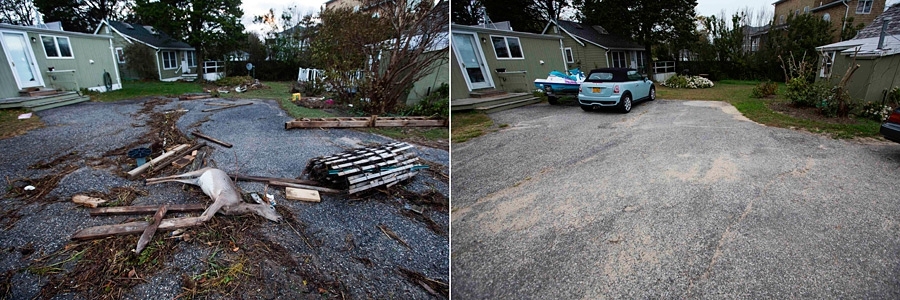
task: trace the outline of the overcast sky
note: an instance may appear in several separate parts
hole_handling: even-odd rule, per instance
[[[243,0],[242,7],[244,12],[243,23],[247,29],[257,31],[264,26],[252,24],[253,16],[265,14],[271,8],[276,9],[276,15],[285,8],[295,5],[299,8],[301,12],[308,12],[317,13],[327,0],[302,0],[298,1],[290,0]],[[746,8],[756,13],[763,11],[767,12],[770,16],[775,13],[773,4],[776,0],[748,0],[734,1],[712,0],[698,0],[697,13],[701,15],[718,15],[724,11],[726,15],[730,15],[739,10]],[[887,6],[900,2],[900,0],[887,0]]]

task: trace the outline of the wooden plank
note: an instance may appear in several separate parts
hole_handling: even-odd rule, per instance
[[[252,102],[248,102],[248,103],[235,104],[227,106],[220,107],[207,109],[202,110],[201,112],[209,112],[221,110],[226,109],[243,106],[250,105],[254,104]]]
[[[284,182],[275,181],[271,181],[269,184],[277,186],[287,187],[291,187],[304,189],[308,189],[326,193],[343,193],[343,191],[324,187],[304,185]]]
[[[160,156],[155,158],[149,162],[136,168],[132,170],[127,173],[129,179],[133,179],[137,176],[141,174],[151,167],[172,156],[179,151],[183,150],[189,146],[188,144],[181,144],[176,147],[171,151],[167,152]]]
[[[257,176],[251,176],[236,174],[230,174],[228,175],[236,180],[247,181],[259,182],[268,183],[274,181],[286,183],[291,183],[301,185],[317,186],[321,184],[318,181],[308,180],[285,178],[265,177]]]
[[[86,207],[95,208],[99,205],[107,202],[107,201],[99,198],[91,197],[84,195],[76,195],[72,197],[72,201],[77,204],[79,204]]]
[[[117,235],[124,235],[142,233],[150,224],[145,221],[137,221],[123,224],[106,225],[91,227],[80,230],[71,237],[72,240],[86,240],[102,238]],[[183,228],[197,226],[203,224],[202,217],[188,217],[184,218],[162,219],[157,230],[165,230]]]
[[[447,119],[406,119],[392,118],[388,119],[384,118],[380,118],[375,120],[374,127],[446,127],[448,124]]]
[[[297,120],[291,121],[285,123],[285,129],[302,128],[362,128],[369,127],[369,120],[361,121],[324,120],[320,121],[316,121],[310,120],[306,121],[302,120]]]
[[[394,176],[392,175],[387,178],[379,178],[374,180],[370,182],[366,182],[361,185],[355,186],[351,186],[347,193],[352,194],[366,190],[383,185],[386,185],[394,182],[398,182],[412,177],[419,172],[411,172]]]
[[[156,165],[151,169],[158,170],[162,169],[171,164],[175,161],[180,159],[184,154],[197,150],[202,147],[207,146],[206,142],[193,145],[193,146],[187,149],[182,150]]]
[[[143,250],[150,241],[157,230],[163,217],[166,214],[167,208],[164,204],[157,211],[154,215],[152,222],[143,232],[139,240],[135,249],[135,253],[138,254]]]
[[[314,190],[305,189],[289,187],[286,187],[285,190],[286,199],[293,200],[297,200],[309,202],[322,202],[318,191]]]
[[[161,207],[156,205],[144,205],[142,206],[131,206],[111,207],[107,207],[91,209],[88,213],[92,216],[111,215],[125,215],[148,214],[156,212]],[[208,205],[196,203],[198,204],[174,204],[166,205],[168,213],[199,212],[203,212]]]
[[[196,131],[195,131],[191,134],[197,137],[205,139],[228,148],[232,148],[233,146],[232,144],[228,143],[222,141],[203,134]]]

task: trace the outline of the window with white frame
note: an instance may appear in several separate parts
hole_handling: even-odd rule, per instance
[[[823,60],[822,67],[820,70],[820,77],[830,77],[832,70],[833,63],[836,51],[828,51],[830,52],[826,52],[822,53],[823,57]]]
[[[195,56],[195,51],[184,51],[184,59],[187,63],[188,67],[195,67],[197,66]]]
[[[565,58],[567,63],[574,63],[574,58],[572,50],[570,47],[566,47],[564,50],[565,54]]]
[[[611,63],[610,67],[617,68],[627,68],[628,66],[628,58],[625,51],[611,51],[610,54]]]
[[[125,60],[123,48],[119,47],[118,46],[115,50],[118,63],[125,63]]]
[[[163,62],[163,69],[168,70],[172,69],[176,69],[178,67],[178,63],[177,56],[175,51],[164,51],[162,52]]]
[[[49,36],[41,35],[41,39],[45,52],[45,54],[48,59],[53,58],[74,58],[71,48],[70,42],[68,37],[54,36]]]
[[[497,59],[522,59],[524,58],[520,41],[518,37],[491,36],[491,40],[494,48]]]
[[[858,3],[856,11],[857,14],[867,14],[871,13],[874,0],[860,0]]]

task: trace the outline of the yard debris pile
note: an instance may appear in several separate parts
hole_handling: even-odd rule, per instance
[[[437,118],[417,116],[403,117],[380,117],[375,114],[370,117],[343,117],[321,118],[304,118],[286,122],[285,127],[286,130],[294,128],[354,128],[377,127],[445,127],[449,125],[449,120],[445,118]]]
[[[416,154],[408,151],[414,147],[406,143],[396,142],[372,147],[346,151],[340,154],[315,158],[309,161],[306,169],[311,178],[319,182],[343,189],[348,189],[348,193],[352,194],[382,186],[390,187],[400,182],[411,178],[417,174],[419,170],[428,168],[428,166],[416,164],[419,159]]]

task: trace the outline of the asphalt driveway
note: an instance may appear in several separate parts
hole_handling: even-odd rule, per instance
[[[506,128],[452,147],[452,295],[455,299],[786,298],[900,298],[900,144],[837,140],[804,132],[763,126],[745,119],[730,105],[718,102],[660,100],[636,105],[632,113],[624,115],[611,111],[586,113],[575,107],[537,105],[491,114],[496,124],[510,124]]]

